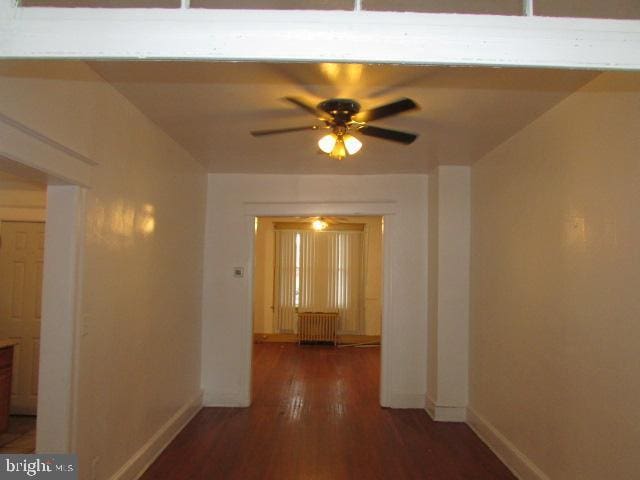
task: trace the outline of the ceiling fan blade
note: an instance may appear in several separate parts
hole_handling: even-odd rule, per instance
[[[366,125],[358,130],[364,135],[365,135],[393,141],[405,144],[411,144],[419,135],[404,132]]]
[[[417,104],[412,100],[408,98],[404,98],[388,104],[387,104],[362,112],[355,116],[355,120],[362,122],[368,122],[398,114],[413,109],[419,108]]]
[[[320,119],[326,119],[327,117],[326,113],[312,105],[297,97],[288,96],[283,98],[303,109],[309,113]]]
[[[262,136],[276,134],[286,133],[299,131],[310,130],[315,130],[319,128],[318,126],[314,125],[313,126],[293,127],[289,128],[277,129],[259,130],[249,132],[254,136]]]

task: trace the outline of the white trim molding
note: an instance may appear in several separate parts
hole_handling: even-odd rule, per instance
[[[13,119],[1,113],[0,114],[0,122],[5,123],[43,143],[75,159],[92,166],[98,165],[98,162],[89,158],[84,155],[37,131],[20,122]]]
[[[391,399],[390,404],[392,408],[401,409],[418,409],[422,408],[423,404],[423,395],[412,393],[397,393],[393,392],[391,395]]]
[[[199,393],[187,401],[166,423],[162,425],[150,439],[142,445],[116,473],[110,477],[110,480],[134,480],[140,477],[170,443],[202,408],[202,392]]]
[[[640,70],[640,21],[538,17],[532,16],[464,15],[390,12],[172,9],[13,8],[14,13],[7,14],[11,0],[0,0],[1,10],[5,12],[0,18],[0,58],[172,60],[401,63],[406,64],[574,68],[620,70]]]
[[[52,179],[51,183],[64,183],[88,187],[91,182],[91,171],[96,162],[48,137],[0,113],[0,156],[15,162],[28,169],[35,170]]]
[[[241,392],[221,392],[205,393],[203,401],[203,406],[208,407],[242,408],[250,406],[250,390],[251,386],[249,385]]]
[[[84,239],[84,212],[85,190],[76,186],[50,185],[47,190],[47,209],[42,297],[41,341],[38,392],[38,418],[36,436],[36,453],[67,453],[72,451],[75,440],[75,401],[78,366],[77,361],[77,330],[82,282],[82,247]]]
[[[393,245],[391,238],[394,234],[393,219],[398,209],[397,202],[382,200],[378,201],[352,202],[244,202],[244,210],[247,232],[251,239],[250,250],[245,257],[249,260],[244,269],[249,273],[249,278],[253,278],[254,226],[255,217],[264,216],[285,216],[312,215],[320,211],[327,215],[382,215],[384,220],[384,232],[385,236],[383,258],[383,303],[381,350],[380,396],[380,406],[395,408],[420,408],[423,403],[422,396],[418,394],[406,394],[393,391],[393,376],[394,362],[392,345],[395,334],[393,329],[392,314],[393,297],[392,293]],[[251,356],[253,341],[252,329],[253,321],[253,296],[252,292],[244,299],[246,316],[243,336],[245,340],[246,378],[242,379],[241,393],[236,397],[220,394],[205,397],[206,405],[229,406],[249,406],[251,401]]]
[[[480,438],[496,455],[514,474],[519,480],[550,480],[550,478],[530,459],[515,446],[511,441],[486,419],[481,416],[470,407],[467,407],[467,423]]]
[[[396,202],[392,200],[379,200],[381,201],[359,202],[245,202],[245,215],[256,216],[281,216],[283,211],[290,212],[286,215],[313,215],[319,211],[323,212],[327,215],[347,215],[343,212],[352,212],[348,215],[384,215],[396,213],[398,207]]]
[[[426,396],[424,404],[426,411],[433,420],[439,422],[466,422],[467,418],[467,407],[451,406],[445,406],[437,405],[433,400]]]

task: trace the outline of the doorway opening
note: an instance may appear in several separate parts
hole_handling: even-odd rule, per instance
[[[46,190],[45,184],[0,170],[0,453],[34,453],[36,445],[36,430],[41,333],[42,289],[44,265]]]
[[[80,285],[85,189],[67,177],[56,167],[40,169],[42,151],[37,149],[39,137],[28,137],[32,140],[23,151],[18,148],[25,145],[8,142],[7,152],[0,156],[0,236],[1,272],[0,338],[7,345],[2,360],[2,386],[12,394],[4,406],[6,413],[38,418],[20,423],[19,434],[30,432],[28,437],[3,452],[24,453],[28,452],[65,453],[73,451],[75,439],[74,410],[78,369],[78,314],[81,298]],[[31,151],[35,152],[32,163],[21,159]]]
[[[288,384],[294,377],[298,386],[312,396],[314,391],[333,391],[338,384],[347,390],[358,387],[356,378],[367,379],[368,385],[359,392],[378,404],[380,379],[380,352],[382,328],[382,310],[383,218],[379,216],[312,216],[302,217],[255,217],[253,280],[253,401],[261,403],[274,394],[285,394],[277,386],[288,389]],[[295,396],[303,403],[302,392],[298,391]]]

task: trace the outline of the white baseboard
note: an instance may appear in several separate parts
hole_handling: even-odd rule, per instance
[[[202,392],[200,392],[186,403],[164,424],[158,430],[139,450],[135,452],[125,464],[109,479],[111,480],[135,480],[139,478],[174,438],[180,432],[202,407]]]
[[[248,407],[251,401],[246,398],[242,398],[243,396],[238,393],[205,393],[203,406],[208,407]],[[248,397],[246,394],[244,397]]]
[[[424,395],[420,394],[400,393],[391,393],[390,398],[389,407],[399,409],[420,409],[424,407]]]
[[[250,403],[248,395],[242,395],[238,393],[205,393],[203,406],[208,407],[248,407]],[[409,409],[413,408],[420,409],[424,408],[424,395],[418,394],[405,394],[393,393],[390,395],[391,399],[388,406],[391,408],[402,409]]]
[[[425,400],[425,409],[429,415],[434,421],[443,422],[465,422],[467,419],[467,411],[466,407],[440,406],[436,405],[431,398],[427,396]]]
[[[549,480],[549,477],[541,470],[500,432],[490,423],[471,408],[467,408],[467,423],[483,441],[514,474],[517,477],[521,480]]]

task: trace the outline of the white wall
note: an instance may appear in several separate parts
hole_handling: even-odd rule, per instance
[[[429,281],[428,352],[429,356],[427,380],[427,410],[434,419],[445,421],[465,421],[468,398],[468,344],[469,298],[470,232],[470,168],[465,166],[438,166],[431,174],[429,180]]]
[[[80,306],[82,320],[76,364],[80,366],[77,392],[75,449],[79,454],[81,478],[105,479],[113,475],[182,408],[193,403],[200,391],[200,331],[202,256],[206,186],[204,169],[88,67],[84,63],[0,62],[0,113],[5,116],[98,162],[91,170],[92,187],[86,191],[82,264],[83,299]],[[91,463],[95,463],[95,478],[92,474]]]
[[[254,320],[253,327],[254,333],[270,334],[277,333],[274,318],[273,302],[274,288],[275,235],[274,224],[278,222],[290,222],[301,221],[296,217],[263,217],[258,219],[254,248],[255,263],[254,268]],[[363,328],[359,335],[379,336],[381,331],[382,263],[382,217],[360,217],[340,217],[342,222],[351,223],[359,223],[364,225],[364,241],[363,245],[365,258],[364,267],[365,282],[363,296]]]
[[[249,272],[252,262],[251,239],[253,235],[253,223],[247,215],[247,202],[263,202],[284,205],[286,215],[307,214],[358,214],[362,202],[393,202],[396,213],[391,215],[389,231],[385,222],[384,242],[388,242],[393,255],[390,275],[392,295],[389,323],[392,331],[382,333],[390,342],[390,405],[423,407],[426,385],[426,355],[427,207],[427,177],[422,175],[343,176],[257,175],[234,175],[210,174],[207,204],[207,231],[205,239],[205,258],[202,350],[202,384],[205,391],[205,403],[209,405],[245,405],[249,402],[250,334],[250,304],[251,277],[233,278],[232,267],[242,266]],[[325,211],[305,212],[302,203],[319,203]]]
[[[381,332],[382,308],[382,279],[383,257],[382,218],[376,218],[366,217],[366,239],[366,274],[364,298],[365,302],[364,310],[365,324],[365,335],[379,336]]]
[[[603,74],[553,108],[473,166],[472,290],[470,414],[472,423],[524,478],[540,478],[588,480],[637,478],[640,470],[640,417],[637,410],[640,397],[640,369],[638,359],[640,340],[640,220],[640,78],[639,74]]]

